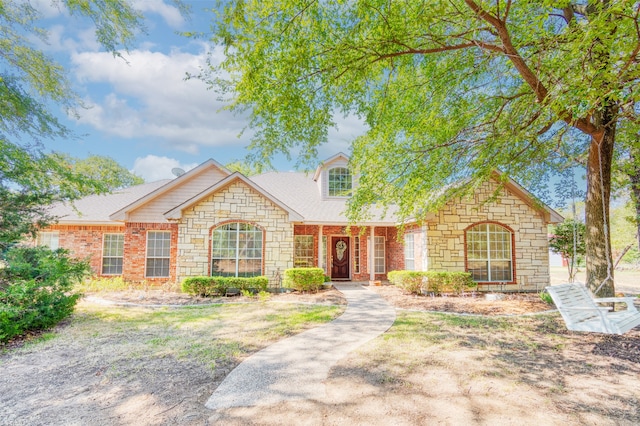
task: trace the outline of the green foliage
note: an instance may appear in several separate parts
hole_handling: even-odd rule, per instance
[[[325,281],[325,277],[323,269],[319,268],[291,268],[284,271],[283,287],[293,289],[299,291],[306,291],[317,292],[322,286]]]
[[[74,158],[66,154],[55,153],[50,156],[59,163],[67,165],[69,169],[76,173],[81,175],[88,179],[102,183],[106,190],[112,190],[124,188],[145,183],[143,179],[131,172],[111,158],[106,156],[92,155],[84,159]]]
[[[589,284],[604,277],[611,256],[605,255],[607,210],[600,207],[609,201],[611,166],[615,149],[616,127],[638,120],[640,68],[636,53],[640,38],[637,28],[637,3],[623,0],[600,2],[462,2],[440,1],[389,2],[381,0],[329,1],[272,0],[252,1],[238,0],[220,3],[212,41],[225,46],[225,61],[211,59],[211,67],[198,76],[230,101],[229,109],[249,113],[254,136],[250,146],[252,161],[267,164],[277,154],[299,153],[299,162],[316,164],[319,145],[326,143],[339,115],[362,119],[367,132],[352,144],[351,169],[360,179],[346,213],[353,223],[368,216],[370,206],[395,206],[399,219],[424,218],[452,198],[470,194],[498,169],[528,186],[539,186],[542,174],[585,160],[589,153],[598,153],[600,167],[588,166],[587,219],[590,256]]]
[[[225,168],[233,172],[237,172],[241,173],[246,176],[253,176],[264,172],[265,168],[263,164],[257,163],[249,163],[238,160],[225,164]]]
[[[184,279],[181,285],[183,292],[205,297],[218,296],[225,296],[229,290],[234,289],[240,292],[247,292],[256,293],[266,291],[268,286],[268,278],[263,276],[253,277],[230,277],[208,276],[200,276],[196,277],[191,277]]]
[[[586,254],[585,237],[586,228],[584,224],[573,219],[565,219],[563,222],[555,226],[553,230],[553,234],[549,241],[549,246],[552,251],[561,255],[565,258],[569,260],[568,265],[569,281],[573,281],[577,270],[577,266]]]
[[[539,293],[539,296],[541,300],[549,305],[554,305],[553,299],[549,293],[545,291],[543,291]]]
[[[419,295],[427,293],[439,294],[448,293],[461,294],[469,290],[475,290],[477,287],[477,283],[471,279],[471,274],[466,272],[449,272],[427,271],[389,271],[388,278],[390,282],[410,293]]]
[[[0,103],[0,249],[6,247],[54,220],[47,212],[47,206],[58,201],[71,201],[89,193],[100,193],[112,188],[112,167],[108,166],[107,181],[94,173],[86,174],[84,167],[70,167],[55,155],[48,155],[44,150],[43,140],[55,138],[68,139],[76,136],[49,111],[54,104],[71,113],[82,104],[80,98],[72,90],[64,69],[40,50],[40,46],[47,44],[48,33],[37,24],[42,17],[28,2],[1,2],[0,9]],[[60,7],[66,7],[70,14],[90,18],[96,27],[96,38],[102,46],[115,55],[118,48],[128,48],[135,34],[142,29],[142,14],[126,0],[92,2],[67,0],[59,2]]]
[[[72,292],[74,284],[83,279],[90,271],[89,263],[70,258],[67,251],[61,249],[53,251],[41,247],[35,248],[15,247],[3,253],[2,259],[4,267],[0,271],[0,341],[8,340],[27,331],[46,329],[54,325],[71,314],[80,295]]]

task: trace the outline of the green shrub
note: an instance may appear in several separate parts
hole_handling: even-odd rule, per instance
[[[553,299],[552,298],[550,294],[545,290],[544,290],[538,294],[541,300],[549,305],[554,305]]]
[[[228,290],[235,289],[239,292],[249,292],[256,293],[267,290],[268,284],[268,278],[264,276],[250,277],[235,277],[203,276],[185,278],[182,283],[182,291],[186,293],[207,297],[216,296],[223,296],[227,294]]]
[[[44,247],[14,247],[3,253],[2,257],[5,267],[0,270],[0,341],[6,341],[27,331],[46,329],[53,326],[71,314],[80,295],[72,292],[74,284],[81,281],[90,271],[89,263],[71,258],[66,250],[59,249],[54,251]]]
[[[325,281],[325,277],[323,269],[319,268],[291,268],[284,271],[283,287],[293,289],[299,291],[308,291],[317,292],[322,286]]]
[[[422,294],[422,290],[426,282],[425,272],[415,271],[390,271],[387,276],[388,280],[393,284],[412,294]]]
[[[466,272],[449,272],[427,271],[392,271],[387,275],[390,282],[410,293],[414,294],[435,293],[433,294],[449,293],[460,294],[465,291],[477,288],[477,283],[471,279],[471,274]]]

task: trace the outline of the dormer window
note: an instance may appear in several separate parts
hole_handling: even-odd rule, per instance
[[[351,195],[352,187],[352,177],[349,169],[342,167],[338,167],[328,170],[328,196],[333,197],[345,197]]]

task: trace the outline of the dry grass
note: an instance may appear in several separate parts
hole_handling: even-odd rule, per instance
[[[344,307],[309,305],[313,302],[334,303],[342,300],[335,290],[314,295],[282,295],[266,301],[244,298],[224,299],[242,302],[177,308],[114,307],[83,302],[73,320],[43,338],[0,356],[0,386],[3,390],[3,403],[0,407],[0,424],[191,425],[218,423],[227,425],[266,424],[487,424],[640,425],[640,329],[619,337],[567,332],[558,314],[512,315],[522,311],[545,310],[549,307],[512,299],[496,302],[490,308],[481,303],[473,310],[484,310],[490,315],[468,315],[419,311],[435,301],[396,294],[393,288],[378,288],[392,303],[411,306],[412,311],[400,310],[395,324],[388,332],[346,357],[332,369],[326,382],[327,394],[314,400],[282,403],[275,406],[231,409],[215,414],[203,407],[216,385],[243,358],[274,341],[338,315]],[[117,292],[119,302],[155,304],[170,299],[172,292]],[[451,311],[474,302],[471,298],[442,300]]]

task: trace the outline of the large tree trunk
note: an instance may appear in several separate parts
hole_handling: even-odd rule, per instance
[[[613,276],[613,264],[610,240],[609,206],[611,185],[611,171],[615,134],[615,111],[610,105],[597,113],[596,121],[598,126],[602,131],[592,134],[587,166],[587,191],[585,203],[586,217],[586,262],[587,284],[591,291],[599,297],[609,297],[614,295],[615,291]]]

